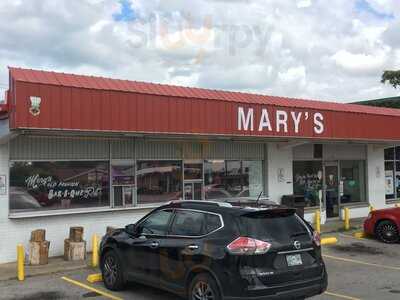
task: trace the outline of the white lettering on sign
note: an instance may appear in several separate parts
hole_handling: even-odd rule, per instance
[[[255,119],[256,115],[253,108],[246,109],[242,107],[238,107],[238,130],[243,131],[254,131],[254,124],[258,124],[258,131],[260,132],[264,131],[275,132],[293,133],[300,134],[304,123],[312,122],[313,130],[315,134],[323,134],[325,129],[323,114],[318,112],[313,113],[311,112],[301,112],[280,110],[276,110],[275,115],[275,124],[271,124],[270,113],[267,108],[262,108],[259,119]]]
[[[294,123],[294,127],[295,133],[298,133],[299,131],[299,126],[302,114],[302,112],[299,112],[296,116],[296,112],[291,112],[291,115]]]
[[[244,108],[240,107],[239,106],[238,113],[238,118],[239,122],[238,125],[239,130],[243,130],[248,131],[248,130],[253,131],[254,129],[254,112],[252,108],[249,108],[247,111],[247,115],[245,115],[245,113]],[[250,125],[250,130],[249,128]]]
[[[270,131],[272,131],[271,123],[270,122],[269,115],[267,109],[262,109],[262,113],[260,122],[259,127],[259,131],[263,131],[265,127],[266,128]]]
[[[314,116],[314,132],[317,134],[322,134],[324,131],[324,126],[323,122],[324,118],[322,114],[320,113],[315,113]]]
[[[286,134],[288,131],[288,127],[287,123],[288,119],[288,116],[286,111],[277,110],[276,113],[276,126],[277,132],[279,132],[281,131],[281,127],[283,127],[283,130]]]

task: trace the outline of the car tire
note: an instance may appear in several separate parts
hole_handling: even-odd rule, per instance
[[[103,255],[100,266],[102,273],[103,282],[107,289],[115,291],[123,290],[126,284],[123,271],[121,262],[119,256],[115,250],[109,250]]]
[[[399,240],[399,231],[396,224],[394,222],[387,220],[378,223],[375,230],[376,236],[378,239],[385,243],[390,243],[388,244],[397,243]]]
[[[189,286],[188,293],[188,300],[195,300],[199,299],[210,300],[222,300],[221,293],[215,280],[209,275],[205,273],[202,273],[195,276],[191,282]]]

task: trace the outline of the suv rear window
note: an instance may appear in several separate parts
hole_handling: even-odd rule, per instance
[[[270,239],[280,241],[286,241],[296,236],[302,235],[306,235],[309,233],[307,229],[300,219],[294,214],[270,214],[272,213],[265,214],[259,213],[261,214],[254,214],[244,215],[238,218],[239,228],[242,235],[262,240],[268,240]]]

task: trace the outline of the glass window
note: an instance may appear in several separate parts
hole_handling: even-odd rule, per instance
[[[246,235],[261,240],[273,240],[279,242],[283,242],[292,241],[295,233],[296,235],[296,239],[303,235],[308,236],[308,231],[305,226],[295,214],[270,214],[266,213],[264,214],[246,215],[238,218],[240,231]]]
[[[209,233],[216,230],[222,226],[220,217],[216,215],[211,214],[207,214],[206,217],[206,223],[205,227],[206,233]]]
[[[165,202],[168,201],[182,199],[182,190],[183,186],[182,173],[182,161],[137,161],[137,192],[138,204],[145,204]]]
[[[394,148],[388,148],[384,150],[384,156],[385,160],[394,160]]]
[[[187,180],[202,180],[203,178],[203,166],[202,162],[198,163],[199,162],[185,162],[184,165],[184,179]]]
[[[341,189],[341,203],[362,202],[366,202],[365,191],[365,165],[364,161],[340,161],[340,166],[341,182],[340,184],[344,186]]]
[[[138,231],[141,235],[142,234],[165,235],[167,233],[170,220],[170,219],[172,215],[172,210],[162,210],[156,212],[152,214],[146,219],[141,223],[140,222]]]
[[[322,161],[293,161],[293,186],[295,195],[304,196],[306,204],[306,206],[310,207],[315,206],[319,206],[319,192],[322,188],[323,179],[322,172]]]
[[[205,161],[204,167],[205,169],[205,198],[208,199],[229,198],[233,196],[227,191],[226,186],[226,168],[224,160],[215,160],[211,161]]]
[[[134,202],[134,188],[129,186],[113,186],[114,196],[114,207],[124,207],[133,206]]]
[[[388,199],[393,199],[395,198],[394,183],[394,162],[390,161],[385,161],[385,197],[388,201]]]
[[[135,185],[135,166],[133,162],[113,162],[111,167],[112,171],[112,184],[115,185]]]
[[[188,236],[200,236],[205,234],[205,214],[200,212],[180,210],[178,210],[174,219],[173,223],[171,227],[171,235]]]
[[[229,198],[244,197],[257,197],[263,190],[262,161],[247,161],[231,160],[227,161],[221,160],[210,160],[204,162],[205,192],[205,198],[208,199]]]
[[[400,147],[395,147],[395,158],[396,160],[400,160]]]
[[[396,161],[396,165],[395,180],[395,188],[397,197],[399,197],[400,193],[400,161]]]
[[[323,153],[323,145],[321,144],[314,144],[313,147],[313,158],[316,159],[322,159]]]
[[[10,213],[32,211],[81,208],[100,207],[109,206],[109,166],[108,162],[100,161],[72,161],[68,162],[12,162],[10,166]]]
[[[263,180],[262,161],[243,161],[242,164],[243,168],[243,172],[245,175],[246,183],[248,187],[247,192],[248,196],[257,198],[263,190]]]

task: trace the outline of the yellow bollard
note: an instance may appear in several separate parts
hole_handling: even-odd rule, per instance
[[[315,218],[315,230],[319,233],[321,233],[321,215],[319,210],[316,210],[314,218]]]
[[[18,244],[17,247],[17,276],[19,281],[23,281],[25,277],[24,267],[24,263],[25,257],[24,248],[22,244]]]
[[[99,263],[98,246],[98,238],[96,234],[94,234],[92,238],[92,265],[93,267],[97,267]]]
[[[346,231],[350,229],[350,212],[349,208],[344,208],[344,228]]]
[[[371,212],[375,210],[373,206],[371,204],[369,207],[369,211]]]

